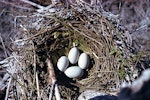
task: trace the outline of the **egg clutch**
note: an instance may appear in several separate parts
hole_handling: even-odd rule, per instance
[[[77,47],[73,47],[69,52],[68,57],[66,56],[62,56],[58,59],[57,66],[60,71],[64,72],[67,77],[72,78],[77,78],[82,77],[82,76],[84,73],[84,69],[87,69],[89,65],[89,56],[85,53],[81,53],[81,55]],[[74,66],[73,64],[77,64],[78,62],[78,66]],[[69,67],[69,62],[72,66]]]

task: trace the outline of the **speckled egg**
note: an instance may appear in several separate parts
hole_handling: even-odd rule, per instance
[[[63,72],[65,71],[69,64],[69,61],[67,57],[65,56],[63,56],[59,58],[57,64],[58,69]]]
[[[64,72],[67,77],[72,78],[77,78],[82,77],[83,73],[84,73],[83,69],[79,68],[81,67],[76,66],[72,66],[68,68],[67,68],[65,72]]]
[[[78,65],[81,69],[84,69],[88,68],[89,64],[89,60],[90,62],[89,57],[86,53],[83,53],[79,56]]]
[[[71,64],[73,64],[77,63],[79,56],[80,52],[79,54],[79,51],[77,47],[74,47],[69,51],[68,58]]]

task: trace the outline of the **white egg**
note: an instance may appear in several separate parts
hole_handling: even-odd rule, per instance
[[[89,65],[89,57],[86,53],[82,53],[79,58],[78,62],[78,66],[82,69],[86,69]]]
[[[77,47],[74,47],[69,51],[68,58],[71,64],[73,64],[77,63],[79,56],[80,52],[79,54],[79,51]]]
[[[65,72],[64,72],[67,77],[72,78],[78,78],[82,76],[84,72],[80,67],[76,66],[72,66],[68,68],[67,68]]]
[[[63,72],[65,71],[69,64],[69,61],[67,57],[65,56],[63,56],[59,58],[57,64],[58,69]]]

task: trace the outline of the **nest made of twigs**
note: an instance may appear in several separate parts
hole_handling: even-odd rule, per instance
[[[22,23],[21,27],[19,29],[20,31],[18,35],[12,45],[14,52],[12,56],[13,60],[13,63],[10,68],[16,70],[10,73],[13,77],[16,89],[17,92],[11,95],[21,100],[24,99],[33,99],[40,98],[44,100],[48,99],[49,90],[50,88],[47,83],[48,79],[47,74],[47,66],[45,60],[50,57],[53,63],[58,85],[63,99],[76,99],[81,92],[87,89],[92,89],[100,91],[111,92],[115,91],[116,92],[119,90],[121,81],[125,76],[126,73],[124,67],[132,66],[132,61],[128,61],[130,57],[129,57],[128,53],[129,53],[128,48],[122,46],[122,49],[128,51],[128,52],[124,53],[117,45],[114,39],[114,35],[117,35],[118,38],[122,39],[122,33],[115,29],[113,24],[110,23],[99,11],[88,5],[80,3],[82,4],[74,6],[69,9],[61,7],[49,8],[52,10],[48,10],[41,12],[37,12],[27,17],[26,22]],[[79,48],[81,52],[85,52],[89,54],[90,58],[90,66],[85,72],[84,76],[79,79],[69,79],[62,73],[56,68],[56,63],[59,57],[63,55],[67,55],[68,51],[73,47],[73,43]],[[127,60],[124,60],[124,56]],[[50,11],[54,10],[54,12]]]

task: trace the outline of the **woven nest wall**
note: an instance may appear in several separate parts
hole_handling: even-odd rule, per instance
[[[71,9],[60,7],[50,9],[45,11],[37,12],[33,14],[28,16],[24,22],[18,27],[19,32],[15,40],[12,45],[12,50],[14,51],[11,57],[7,59],[10,65],[8,71],[14,81],[12,86],[14,86],[16,92],[12,92],[11,96],[20,99],[18,100],[27,99],[35,99],[40,98],[44,100],[47,100],[50,91],[50,87],[48,84],[48,76],[46,60],[47,58],[51,59],[53,63],[58,85],[62,99],[77,99],[78,95],[83,91],[89,89],[93,89],[98,91],[102,91],[110,93],[117,92],[120,87],[120,83],[125,76],[126,72],[125,68],[132,67],[134,66],[130,56],[129,55],[130,53],[127,47],[123,46],[119,46],[116,41],[119,40],[123,41],[122,44],[126,42],[124,39],[129,40],[129,36],[122,35],[123,33],[118,31],[113,24],[112,24],[97,10],[88,5],[83,4],[71,7]],[[79,48],[80,52],[86,52],[90,57],[90,67],[87,69],[82,77],[78,79],[71,79],[66,77],[63,73],[59,71],[56,65],[58,59],[63,55],[68,55],[69,50],[75,45]]]

